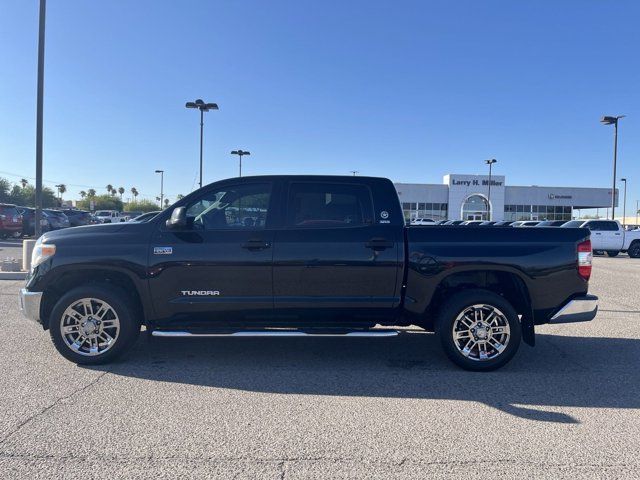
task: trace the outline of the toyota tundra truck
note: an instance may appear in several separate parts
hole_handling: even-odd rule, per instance
[[[592,266],[592,253],[588,229],[503,229],[469,226],[407,226],[393,182],[384,178],[327,176],[257,176],[222,180],[193,192],[147,222],[133,222],[76,227],[43,234],[34,248],[31,269],[20,295],[23,313],[47,330],[58,352],[77,364],[108,363],[132,347],[142,328],[153,337],[279,336],[386,337],[398,335],[398,326],[414,325],[435,334],[445,354],[461,368],[480,371],[496,369],[510,361],[522,342],[534,346],[536,324],[591,321],[596,315],[598,298],[587,293]]]

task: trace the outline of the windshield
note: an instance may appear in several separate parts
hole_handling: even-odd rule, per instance
[[[96,216],[110,216],[111,214],[111,212],[109,211],[97,211],[96,214]]]
[[[586,222],[583,220],[572,220],[574,221],[569,221],[560,226],[562,227],[560,228],[578,228]]]

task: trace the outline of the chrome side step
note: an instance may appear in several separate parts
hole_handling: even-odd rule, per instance
[[[300,331],[240,331],[225,333],[194,333],[186,331],[177,331],[155,330],[151,334],[156,337],[171,337],[175,338],[182,337],[194,338],[215,337],[390,337],[397,336],[399,332],[395,330],[365,331],[357,331],[341,333],[311,333]]]

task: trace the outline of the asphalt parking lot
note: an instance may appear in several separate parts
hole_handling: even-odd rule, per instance
[[[19,260],[21,263],[22,259],[22,239],[0,239],[0,260],[3,260],[7,258],[11,258]]]
[[[595,259],[591,291],[601,297],[600,312],[593,323],[539,327],[536,348],[524,346],[514,360],[500,371],[484,374],[461,371],[444,359],[432,335],[411,331],[391,339],[220,339],[186,340],[141,338],[131,355],[113,365],[97,368],[78,367],[57,355],[46,333],[20,316],[17,293],[22,282],[0,281],[0,470],[2,478],[180,478],[427,478],[483,476],[558,478],[640,478],[640,261],[624,257]]]

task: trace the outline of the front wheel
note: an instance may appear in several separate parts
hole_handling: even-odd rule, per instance
[[[118,289],[106,284],[98,284],[75,288],[70,291],[57,302],[52,311],[49,322],[50,335],[58,352],[73,363],[90,365],[108,363],[126,351],[135,341],[139,334],[140,326],[133,316],[135,311],[125,293]]]
[[[453,295],[443,306],[438,314],[436,333],[447,356],[455,363],[464,369],[476,371],[487,371],[499,368],[511,360],[518,350],[521,340],[521,326],[516,311],[506,299],[492,292],[483,290],[468,290]]]
[[[608,257],[615,257],[621,252],[619,251],[613,250],[609,250],[607,251],[606,252]]]

